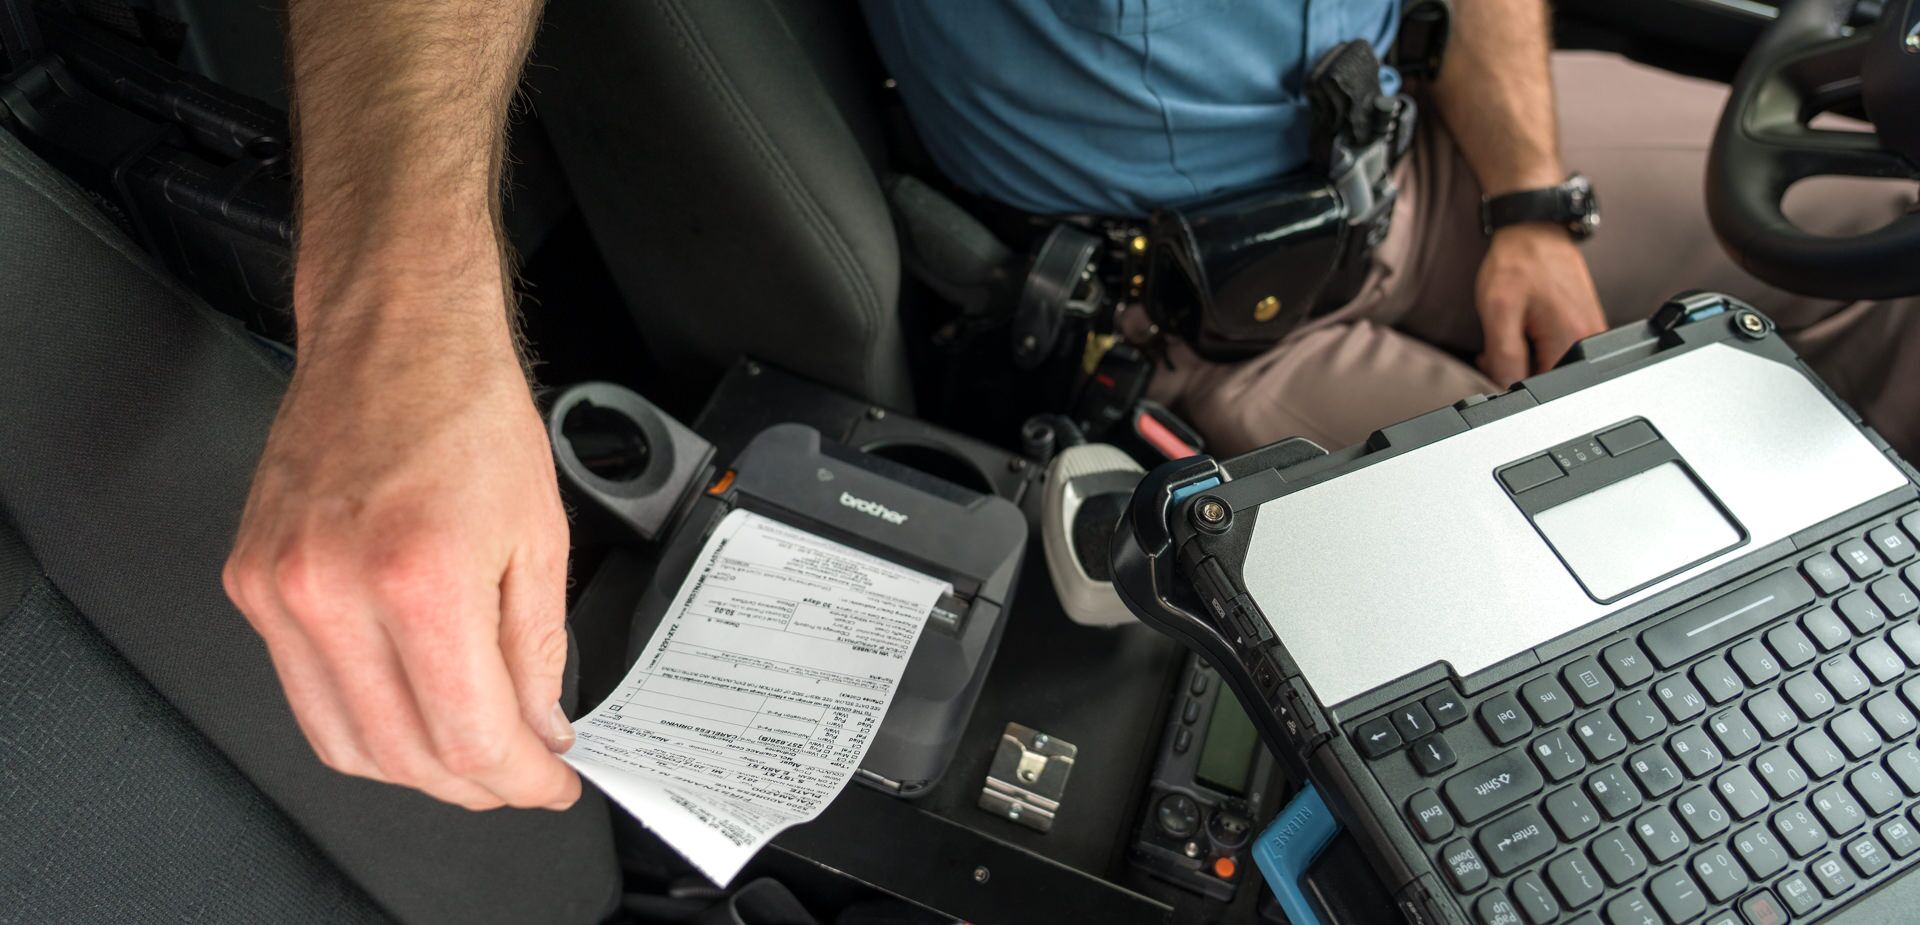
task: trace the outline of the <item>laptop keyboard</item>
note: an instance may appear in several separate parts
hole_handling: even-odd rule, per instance
[[[1920,509],[1861,529],[1703,604],[1680,610],[1627,639],[1614,638],[1469,699],[1447,689],[1397,706],[1354,727],[1353,742],[1401,801],[1406,821],[1465,906],[1482,925],[1565,922],[1581,925],[1769,925],[1817,920],[1920,858]]]

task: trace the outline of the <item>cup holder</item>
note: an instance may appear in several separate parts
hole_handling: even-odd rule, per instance
[[[985,471],[973,462],[942,446],[913,440],[882,440],[861,447],[863,452],[983,495],[995,494],[995,486]]]
[[[604,510],[644,540],[650,541],[664,535],[674,516],[700,483],[714,451],[709,443],[635,393],[612,383],[586,382],[568,389],[557,397],[547,413],[549,437],[562,483],[593,506]]]
[[[564,413],[560,430],[574,457],[590,473],[609,482],[622,483],[632,482],[644,474],[652,454],[651,446],[639,424],[626,414],[612,408],[596,404],[589,398],[584,398]]]

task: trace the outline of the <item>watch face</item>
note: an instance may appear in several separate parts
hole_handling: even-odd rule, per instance
[[[1597,230],[1600,224],[1600,217],[1597,211],[1589,213],[1573,222],[1570,229],[1577,239],[1584,239],[1591,237]]]
[[[1567,200],[1572,216],[1568,224],[1569,230],[1577,240],[1583,240],[1593,235],[1599,227],[1601,218],[1597,201],[1590,179],[1577,173],[1570,177],[1564,188],[1567,193]]]

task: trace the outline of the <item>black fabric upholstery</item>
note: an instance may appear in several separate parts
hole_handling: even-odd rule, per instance
[[[37,577],[37,568],[23,542],[4,519],[0,519],[0,614],[6,613],[25,593],[31,581]]]
[[[806,0],[572,0],[551,5],[530,75],[538,91],[532,96],[596,239],[659,364],[668,375],[705,381],[743,352],[893,407],[910,407],[912,395],[897,307],[901,264],[885,200],[869,158],[878,155],[877,74],[862,69],[857,51],[871,57],[857,3]]]
[[[11,535],[0,539],[0,582],[23,592],[0,605],[0,817],[8,820],[0,846],[0,920],[14,922],[111,923],[152,921],[373,923],[389,921],[364,893],[343,878],[301,833],[194,730],[44,581],[31,581],[24,554],[9,561],[8,546],[21,550]]]
[[[10,520],[50,582],[168,704],[382,910],[405,922],[581,922],[602,917],[617,897],[618,879],[605,803],[593,790],[569,813],[505,811],[474,815],[407,790],[337,775],[318,763],[296,728],[260,642],[225,598],[218,578],[266,432],[286,382],[282,369],[238,326],[210,311],[170,281],[91,210],[79,193],[0,132],[0,382],[0,516]],[[0,803],[1,841],[44,822]],[[105,871],[73,870],[72,890],[105,889]],[[226,887],[247,888],[242,871]]]

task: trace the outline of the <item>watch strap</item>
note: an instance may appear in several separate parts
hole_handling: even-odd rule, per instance
[[[1543,222],[1564,226],[1578,240],[1590,236],[1598,221],[1590,181],[1575,173],[1566,183],[1553,187],[1517,191],[1482,199],[1482,229],[1489,235],[1496,229],[1516,224]]]

